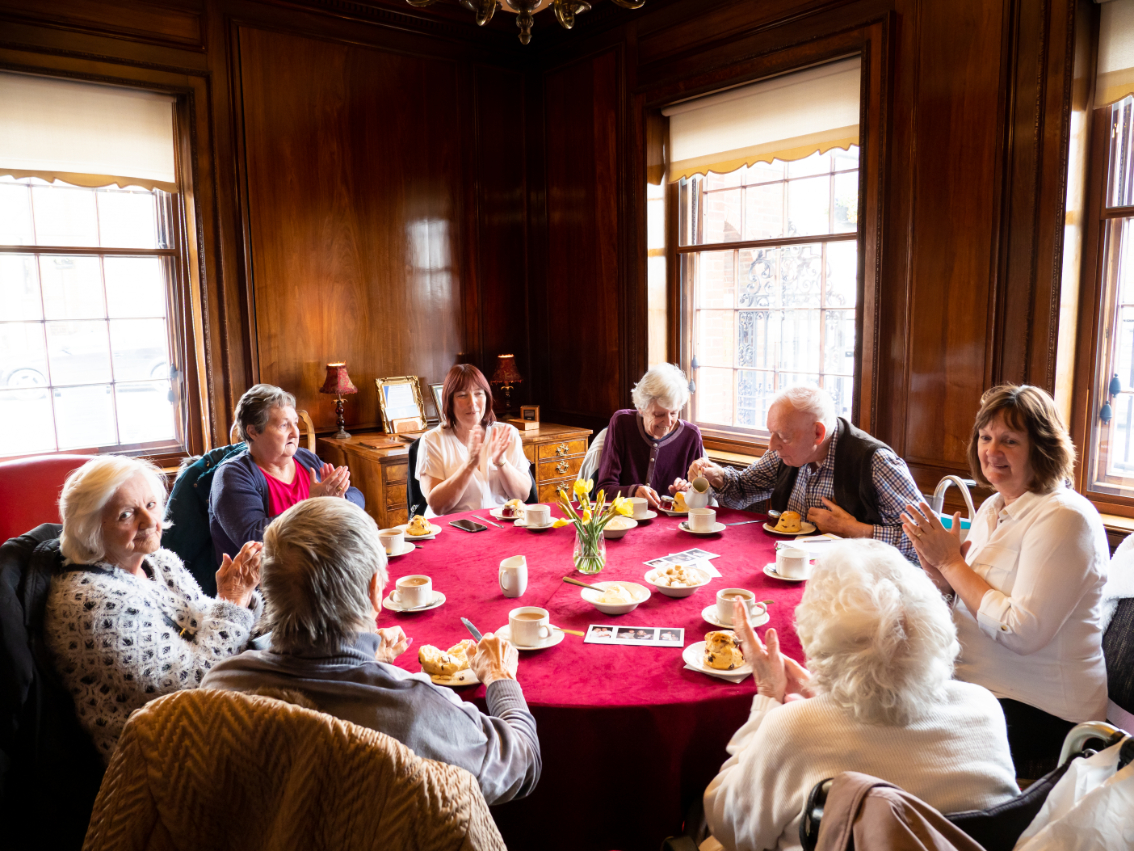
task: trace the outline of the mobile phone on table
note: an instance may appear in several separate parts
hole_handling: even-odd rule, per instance
[[[488,526],[467,518],[463,518],[455,521],[450,521],[449,525],[468,532],[478,532],[487,530]]]

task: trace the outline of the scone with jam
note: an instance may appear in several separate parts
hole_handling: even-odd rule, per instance
[[[740,639],[734,632],[721,630],[708,632],[705,637],[705,651],[704,662],[706,666],[720,670],[732,670],[744,666],[744,659],[740,644]]]

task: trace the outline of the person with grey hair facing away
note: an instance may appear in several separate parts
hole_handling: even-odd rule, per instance
[[[148,461],[110,454],[90,460],[67,477],[59,500],[63,531],[59,539],[42,543],[32,555],[52,578],[46,604],[44,635],[59,676],[72,697],[80,724],[93,740],[104,761],[108,761],[130,713],[156,697],[186,688],[198,687],[211,665],[246,648],[263,605],[254,590],[259,581],[261,543],[245,543],[234,560],[225,554],[217,574],[218,598],[207,597],[175,553],[161,548],[166,483],[160,470]]]
[[[799,849],[799,819],[814,784],[848,770],[869,774],[896,785],[944,813],[990,808],[1019,794],[1003,715],[994,696],[981,686],[952,679],[954,660],[960,650],[949,609],[925,572],[912,570],[895,549],[874,541],[846,541],[831,545],[820,559],[795,612],[796,630],[811,671],[781,654],[775,629],[767,629],[763,643],[749,624],[745,606],[738,601],[733,616],[746,660],[752,664],[757,688],[749,718],[727,745],[729,757],[704,794],[706,820],[713,836],[700,845],[702,850]]]
[[[421,756],[465,768],[477,778],[487,803],[496,804],[526,796],[535,788],[541,771],[541,758],[535,723],[516,678],[519,654],[509,642],[490,633],[485,635],[470,658],[470,666],[485,685],[488,715],[431,681],[425,673],[410,673],[390,663],[412,644],[400,627],[376,628],[388,575],[385,554],[375,522],[362,510],[342,500],[306,500],[287,510],[269,526],[264,539],[262,586],[266,601],[265,628],[270,630],[270,649],[262,651],[251,650],[215,666],[202,684],[206,687],[248,692],[264,689],[298,692],[319,711],[392,736]]]
[[[649,368],[632,390],[632,399],[636,409],[618,410],[610,420],[596,476],[597,488],[604,490],[609,500],[616,495],[645,498],[652,508],[661,508],[661,494],[670,493],[692,463],[704,455],[701,435],[697,426],[679,418],[689,399],[688,379],[676,365],[663,363]]]
[[[235,416],[238,433],[247,446],[246,450],[228,458],[217,467],[209,494],[210,531],[217,557],[235,553],[244,541],[262,541],[265,529],[272,519],[296,503],[312,497],[343,498],[364,508],[362,492],[350,486],[349,468],[327,465],[313,453],[299,446],[300,434],[294,396],[273,385],[257,384],[244,393],[236,406]]]
[[[720,504],[739,509],[767,499],[770,509],[794,511],[820,529],[847,538],[873,538],[897,547],[908,560],[917,564],[916,552],[902,529],[902,514],[907,504],[921,502],[921,495],[904,461],[888,446],[835,414],[834,400],[824,389],[800,385],[778,392],[768,410],[769,450],[744,471],[721,467],[703,457],[689,467],[688,479],[705,476]],[[681,480],[676,487],[687,490],[688,483]]]

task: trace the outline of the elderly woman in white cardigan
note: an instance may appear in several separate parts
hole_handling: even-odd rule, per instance
[[[959,646],[948,608],[925,573],[912,568],[896,549],[874,540],[850,540],[833,545],[820,561],[796,611],[796,625],[811,671],[781,655],[775,629],[768,630],[762,643],[748,623],[743,605],[734,614],[746,659],[752,661],[758,690],[749,718],[727,745],[730,757],[705,793],[705,812],[712,835],[701,849],[797,849],[800,814],[814,784],[847,770],[885,778],[945,813],[990,807],[1018,794],[1003,715],[995,698],[983,687],[950,679]]]
[[[59,674],[73,698],[78,718],[107,762],[130,713],[161,694],[198,686],[212,664],[245,649],[263,606],[255,589],[259,582],[261,543],[247,543],[233,560],[226,555],[217,573],[218,599],[208,598],[175,554],[160,548],[166,487],[160,470],[148,461],[109,454],[92,460],[68,476],[59,502],[63,525],[61,539],[40,545],[33,558],[50,559],[53,576],[46,607],[45,636]]]

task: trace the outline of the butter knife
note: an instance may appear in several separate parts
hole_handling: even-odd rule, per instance
[[[482,640],[483,636],[477,628],[466,618],[463,617],[460,619],[474,639],[478,643]]]
[[[736,526],[762,522],[758,520],[751,520],[749,521],[742,521],[730,523],[724,524],[730,526]]]

